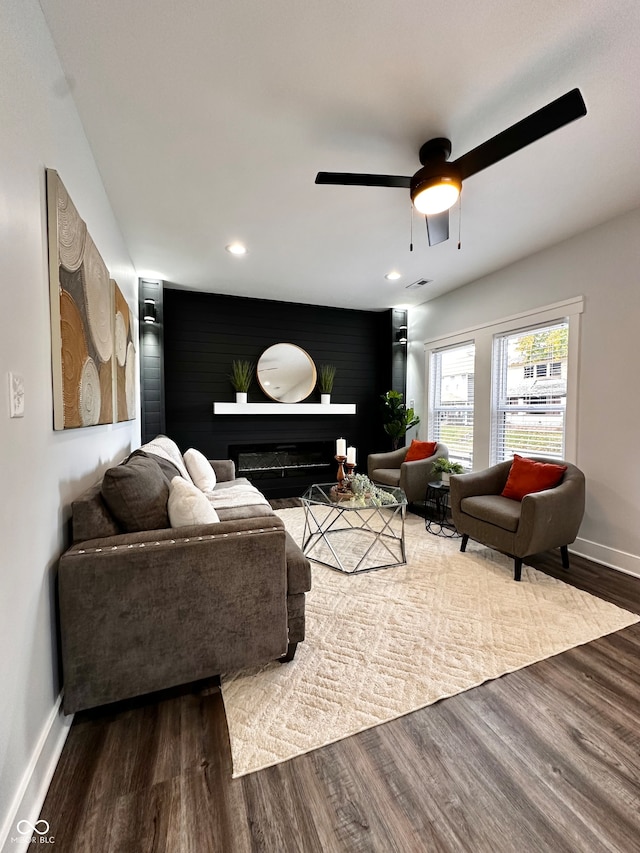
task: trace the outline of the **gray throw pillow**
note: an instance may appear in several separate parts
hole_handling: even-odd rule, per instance
[[[175,464],[166,459],[155,454],[146,452],[141,449],[137,449],[125,460],[125,464],[134,457],[139,456],[151,459],[157,463],[169,482],[176,476],[182,476],[181,472]]]
[[[165,528],[169,527],[167,504],[169,495],[169,481],[156,461],[150,457],[134,454],[124,463],[106,471],[102,482],[101,491],[104,500],[112,514],[127,532],[133,532]]]

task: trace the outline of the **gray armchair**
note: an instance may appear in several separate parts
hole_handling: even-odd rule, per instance
[[[450,498],[453,521],[462,538],[460,550],[464,552],[469,538],[502,552],[514,558],[514,579],[519,582],[524,557],[560,546],[563,568],[569,569],[568,545],[575,540],[584,514],[585,496],[585,477],[575,465],[546,457],[530,456],[537,461],[567,465],[562,481],[556,487],[527,495],[520,501],[500,496],[509,475],[511,461],[506,461],[479,472],[452,476],[450,482]]]
[[[408,503],[424,500],[428,482],[436,478],[433,471],[433,463],[438,456],[448,458],[448,449],[444,444],[438,443],[434,454],[428,458],[408,462],[404,461],[409,447],[404,447],[397,450],[369,455],[367,460],[368,476],[374,483],[401,488],[405,493]]]

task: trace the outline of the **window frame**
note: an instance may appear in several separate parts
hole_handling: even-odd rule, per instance
[[[424,377],[423,420],[429,435],[431,430],[430,395],[430,355],[432,350],[473,340],[475,344],[475,354],[473,470],[481,470],[490,466],[491,424],[491,407],[493,382],[492,367],[492,352],[494,335],[536,325],[548,325],[563,320],[569,320],[567,382],[567,400],[565,414],[565,460],[577,463],[578,393],[580,339],[580,317],[584,310],[584,296],[577,296],[549,305],[530,309],[505,317],[437,336],[426,340],[423,345],[425,358]]]

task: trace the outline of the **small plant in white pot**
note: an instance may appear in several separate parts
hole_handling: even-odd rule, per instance
[[[459,463],[450,461],[450,460],[444,457],[438,457],[433,463],[433,471],[440,474],[442,485],[448,485],[450,481],[450,474],[459,474],[464,473],[464,467]]]
[[[335,379],[336,371],[335,365],[325,364],[319,366],[318,383],[321,395],[321,404],[330,404],[332,391]]]
[[[253,380],[255,368],[254,363],[244,360],[234,360],[231,366],[230,381],[236,392],[236,403],[246,403],[248,391]]]

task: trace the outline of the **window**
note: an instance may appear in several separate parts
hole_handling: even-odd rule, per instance
[[[568,322],[561,323],[494,336],[493,368],[494,387],[491,461],[496,462],[511,458],[514,452],[526,454],[537,453],[560,458],[564,457],[566,400],[567,394]]]
[[[572,298],[433,337],[425,342],[425,405],[428,437],[441,440],[450,447],[451,457],[480,471],[518,451],[572,460],[576,457],[577,437],[578,375],[580,351],[580,318],[585,306],[582,296]],[[545,376],[537,376],[537,365],[546,366]]]
[[[430,405],[430,425],[431,439],[442,442],[448,447],[450,460],[462,463],[466,469],[472,468],[474,401],[474,374],[475,346],[473,342],[431,351]]]

